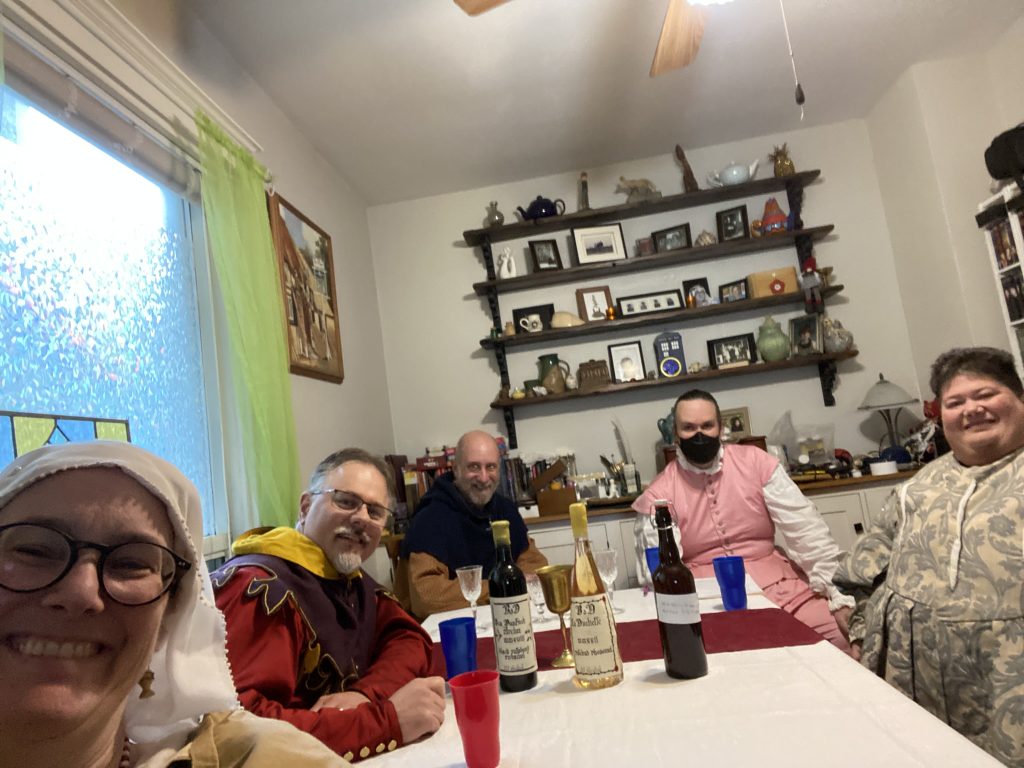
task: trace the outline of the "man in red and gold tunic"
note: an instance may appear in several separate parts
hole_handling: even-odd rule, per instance
[[[212,575],[218,606],[226,617],[228,656],[242,705],[257,715],[284,720],[320,739],[349,761],[391,750],[437,730],[444,718],[444,684],[442,678],[428,677],[432,641],[394,599],[361,570],[361,563],[376,550],[395,497],[391,470],[383,460],[364,451],[350,448],[338,451],[321,462],[312,475],[309,489],[301,495],[297,528],[257,529],[242,535],[233,545],[234,556]]]

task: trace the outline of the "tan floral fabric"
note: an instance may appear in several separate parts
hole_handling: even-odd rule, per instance
[[[934,461],[893,492],[872,526],[838,568],[833,582],[859,601],[851,621],[851,638],[863,638],[862,663],[1004,763],[1024,768],[1024,483],[1024,452],[1024,448],[984,467],[962,467],[951,454]]]

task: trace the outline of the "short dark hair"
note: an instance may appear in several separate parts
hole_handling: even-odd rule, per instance
[[[722,426],[721,411],[716,399],[709,392],[695,388],[689,390],[678,397],[673,406],[673,421],[675,417],[677,407],[680,402],[694,400],[703,400],[711,403],[715,406],[716,419],[719,426]]]
[[[1024,387],[1015,367],[1014,360],[1010,353],[1000,349],[989,347],[953,348],[940,355],[931,366],[930,387],[937,397],[941,398],[944,390],[953,378],[961,374],[967,374],[989,378],[1008,388],[1020,399],[1024,393]]]
[[[384,478],[387,490],[389,507],[394,507],[396,500],[396,488],[394,475],[392,467],[381,457],[360,448],[349,447],[336,451],[321,461],[311,475],[308,490],[317,490],[325,476],[336,468],[350,462],[360,462],[374,467]]]

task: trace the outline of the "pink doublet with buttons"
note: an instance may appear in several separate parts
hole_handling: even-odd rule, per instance
[[[683,468],[680,461],[671,462],[632,505],[638,513],[650,515],[656,499],[671,499],[681,537],[682,558],[697,578],[714,576],[712,561],[717,556],[736,555],[743,557],[746,570],[768,599],[845,650],[849,648],[830,613],[826,597],[815,593],[804,574],[774,543],[776,527],[765,501],[765,488],[776,474],[778,460],[756,447],[726,444],[719,462],[709,470]]]

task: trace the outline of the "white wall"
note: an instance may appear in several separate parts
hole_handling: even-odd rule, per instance
[[[989,195],[991,180],[986,171],[983,154],[994,136],[1024,119],[1021,78],[1024,56],[1020,51],[1024,20],[1018,20],[986,54],[916,64],[904,73],[877,103],[866,120],[890,233],[920,389],[929,397],[928,368],[938,354],[954,345],[988,345],[1007,348],[1009,340],[997,302],[987,251],[974,219],[977,204]]]
[[[171,0],[113,0],[116,6],[265,148],[258,158],[273,173],[276,190],[332,236],[345,375],[342,385],[291,375],[301,473],[306,477],[320,459],[344,445],[356,445],[382,453],[392,450],[392,429],[376,289],[364,203],[343,178],[314,150],[292,123],[206,29]]]
[[[393,409],[396,449],[415,456],[427,445],[452,444],[463,431],[480,426],[504,433],[501,415],[487,406],[498,390],[499,380],[493,357],[478,346],[491,325],[485,302],[473,294],[471,284],[485,277],[478,251],[457,245],[464,230],[480,227],[488,200],[497,200],[508,221],[513,220],[514,208],[539,194],[564,198],[575,210],[576,176],[566,174],[369,208],[368,217],[382,307],[389,394]],[[828,311],[854,333],[862,355],[841,364],[836,408],[823,407],[816,367],[756,377],[707,382],[725,408],[749,406],[754,433],[765,434],[787,408],[803,423],[835,424],[837,445],[858,453],[874,448],[882,430],[881,419],[855,410],[879,373],[915,392],[910,346],[866,126],[860,120],[687,152],[698,178],[727,163],[762,158],[761,176],[772,173],[764,158],[773,145],[788,141],[798,169],[821,168],[822,179],[806,191],[803,219],[808,226],[834,222],[835,236],[815,247],[819,266],[832,266],[846,290]],[[576,451],[580,472],[600,469],[598,455],[617,452],[609,419],[615,416],[624,424],[646,482],[654,476],[657,419],[666,415],[674,398],[688,387],[684,379],[677,387],[666,387],[649,396],[635,393],[581,400],[569,405],[541,405],[517,412],[520,449],[544,452],[564,446]],[[707,275],[713,288],[754,271],[796,263],[795,250],[789,249],[589,282],[610,285],[613,297],[680,285],[683,280]],[[536,377],[536,356],[556,351],[576,369],[585,359],[606,357],[608,343],[641,338],[648,368],[654,360],[650,341],[663,327],[512,352],[509,364],[513,383]],[[598,207],[623,201],[613,192],[618,175],[650,177],[666,194],[681,191],[681,175],[670,154],[589,170],[591,204]],[[757,330],[763,316],[747,312],[724,321],[681,325],[687,361],[707,361],[706,339]],[[694,238],[703,229],[714,231],[714,212],[727,204],[623,221],[627,244],[660,228],[689,221]],[[575,284],[501,296],[502,320],[511,318],[511,308],[550,302],[558,309],[575,311]],[[526,240],[512,242],[521,275],[526,271]],[[567,232],[557,234],[564,264],[573,255]],[[747,202],[751,219],[760,217],[764,197]],[[783,323],[802,309],[775,313]]]

